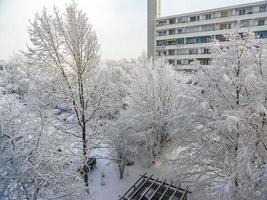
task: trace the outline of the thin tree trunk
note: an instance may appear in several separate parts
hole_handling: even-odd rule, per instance
[[[85,185],[85,187],[89,188],[87,187],[89,187],[88,176],[88,168],[87,164],[88,166],[87,150],[86,132],[86,127],[83,127],[82,130],[82,135],[83,149],[84,165],[86,170],[84,170],[84,174],[83,177]]]

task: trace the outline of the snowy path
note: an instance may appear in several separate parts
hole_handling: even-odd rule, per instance
[[[91,172],[90,177],[90,181],[95,200],[118,200],[119,196],[124,194],[140,176],[138,176],[145,172],[152,173],[152,170],[141,168],[143,167],[135,166],[127,167],[125,171],[125,175],[123,180],[119,180],[119,173],[117,165],[112,160],[98,159],[97,162],[96,168]],[[96,153],[95,152],[96,156],[104,157],[108,157],[108,153],[107,149],[98,149]],[[105,176],[101,182],[101,177],[104,172]]]

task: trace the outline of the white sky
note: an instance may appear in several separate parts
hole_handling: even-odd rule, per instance
[[[80,9],[86,12],[98,36],[99,41],[101,45],[102,59],[111,59],[134,58],[140,55],[142,51],[146,51],[146,4],[147,0],[76,0]],[[29,20],[33,18],[35,12],[41,10],[43,6],[50,8],[54,5],[58,6],[63,11],[65,4],[71,2],[71,0],[0,0],[0,59],[6,59],[19,50],[25,50],[26,45],[25,45],[28,40],[27,26],[29,25]],[[259,0],[162,0],[162,16],[213,8],[251,2],[256,2]]]

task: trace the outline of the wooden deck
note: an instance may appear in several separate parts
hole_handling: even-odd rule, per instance
[[[171,183],[167,183],[166,179],[162,181],[153,177],[153,175],[152,175],[148,177],[145,173],[134,184],[119,200],[187,200],[187,194],[191,192],[188,191],[188,187],[185,189],[180,188],[181,184],[180,183],[177,187]]]

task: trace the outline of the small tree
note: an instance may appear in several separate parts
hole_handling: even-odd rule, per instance
[[[136,144],[136,140],[135,138],[131,138],[131,135],[117,123],[115,128],[110,132],[109,133],[109,143],[111,147],[111,152],[113,157],[115,157],[115,162],[118,164],[119,172],[120,179],[122,179],[124,175],[125,169],[125,168],[129,162],[134,160],[137,154],[138,150],[138,148]]]
[[[163,60],[159,60],[154,63],[147,61],[136,63],[129,76],[129,94],[126,98],[126,110],[122,112],[119,120],[118,125],[125,136],[131,138],[131,145],[135,145],[138,146],[139,153],[139,157],[145,159],[150,166],[162,151],[162,149],[172,136],[176,128],[174,122],[181,103],[180,98],[181,100],[179,82],[177,78],[178,74]],[[132,139],[136,141],[132,143]]]

